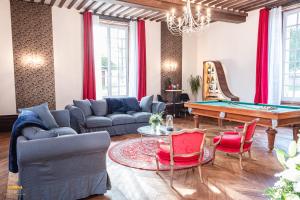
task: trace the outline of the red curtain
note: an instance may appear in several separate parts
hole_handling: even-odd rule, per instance
[[[84,67],[83,88],[83,99],[96,99],[95,77],[94,60],[94,51],[93,38],[93,34],[92,13],[87,11],[83,13],[84,23]]]
[[[145,25],[145,21],[141,20],[138,20],[137,24],[138,34],[138,99],[139,101],[142,97],[146,96],[146,42]]]
[[[269,10],[265,8],[260,10],[259,23],[258,36],[256,66],[256,90],[254,102],[257,103],[268,103],[268,28],[269,14]]]

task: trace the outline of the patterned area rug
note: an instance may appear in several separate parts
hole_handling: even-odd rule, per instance
[[[118,143],[110,148],[108,154],[111,160],[122,165],[133,168],[147,170],[155,171],[156,169],[155,153],[157,149],[158,138],[152,138],[143,138],[131,139],[124,141]],[[208,163],[212,159],[212,155],[211,150],[205,147],[204,153],[204,157],[203,164]],[[164,171],[165,170],[169,170],[169,166],[160,165],[160,170]],[[184,167],[180,168],[175,169],[183,169]]]

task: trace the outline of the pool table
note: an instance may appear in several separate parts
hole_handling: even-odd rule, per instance
[[[199,126],[199,116],[203,116],[210,117],[218,119],[219,126],[222,126],[222,121],[226,120],[245,123],[250,121],[256,118],[260,119],[258,123],[261,126],[267,127],[266,131],[268,136],[268,145],[269,151],[272,151],[274,147],[275,137],[277,132],[276,129],[278,127],[289,126],[293,126],[293,136],[294,140],[297,140],[297,135],[299,131],[300,127],[300,107],[292,106],[278,105],[258,104],[243,102],[239,102],[223,100],[217,100],[215,101],[189,102],[184,104],[186,108],[191,108],[194,116],[195,127],[198,128]]]

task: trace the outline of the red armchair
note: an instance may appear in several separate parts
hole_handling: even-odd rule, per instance
[[[256,119],[252,121],[245,124],[243,128],[239,127],[235,128],[235,131],[222,133],[218,136],[214,137],[213,141],[214,145],[214,152],[213,159],[212,163],[214,163],[216,149],[217,150],[227,153],[235,153],[239,154],[240,166],[241,169],[243,169],[242,162],[242,157],[245,152],[248,152],[250,159],[251,157],[251,147],[253,142],[253,138],[255,131],[256,126],[259,119]],[[238,130],[243,130],[239,133]]]
[[[191,167],[198,167],[201,182],[203,182],[202,177],[201,165],[203,158],[203,150],[205,138],[205,130],[194,129],[192,130],[184,130],[177,132],[172,133],[169,137],[170,139],[170,144],[160,142],[159,144],[158,150],[156,156],[157,172],[158,175],[159,171],[159,164],[168,165],[170,166],[170,184],[173,188],[173,181],[174,167],[183,167],[187,168]]]

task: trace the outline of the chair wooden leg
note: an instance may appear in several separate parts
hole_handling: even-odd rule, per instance
[[[216,151],[216,147],[214,147],[213,150],[213,156],[211,164],[212,163],[213,166],[214,164]]]
[[[242,153],[240,153],[239,156],[239,161],[240,167],[243,171],[242,160]]]
[[[198,166],[199,176],[201,183],[203,183],[202,172],[202,170],[201,165]]]
[[[159,172],[159,164],[157,156],[155,159],[156,159],[156,166],[157,166],[156,170],[156,174],[160,173]]]
[[[250,159],[252,159],[251,149],[250,151],[249,149],[248,154]]]
[[[173,181],[174,169],[173,165],[170,165],[170,186],[173,187]]]

